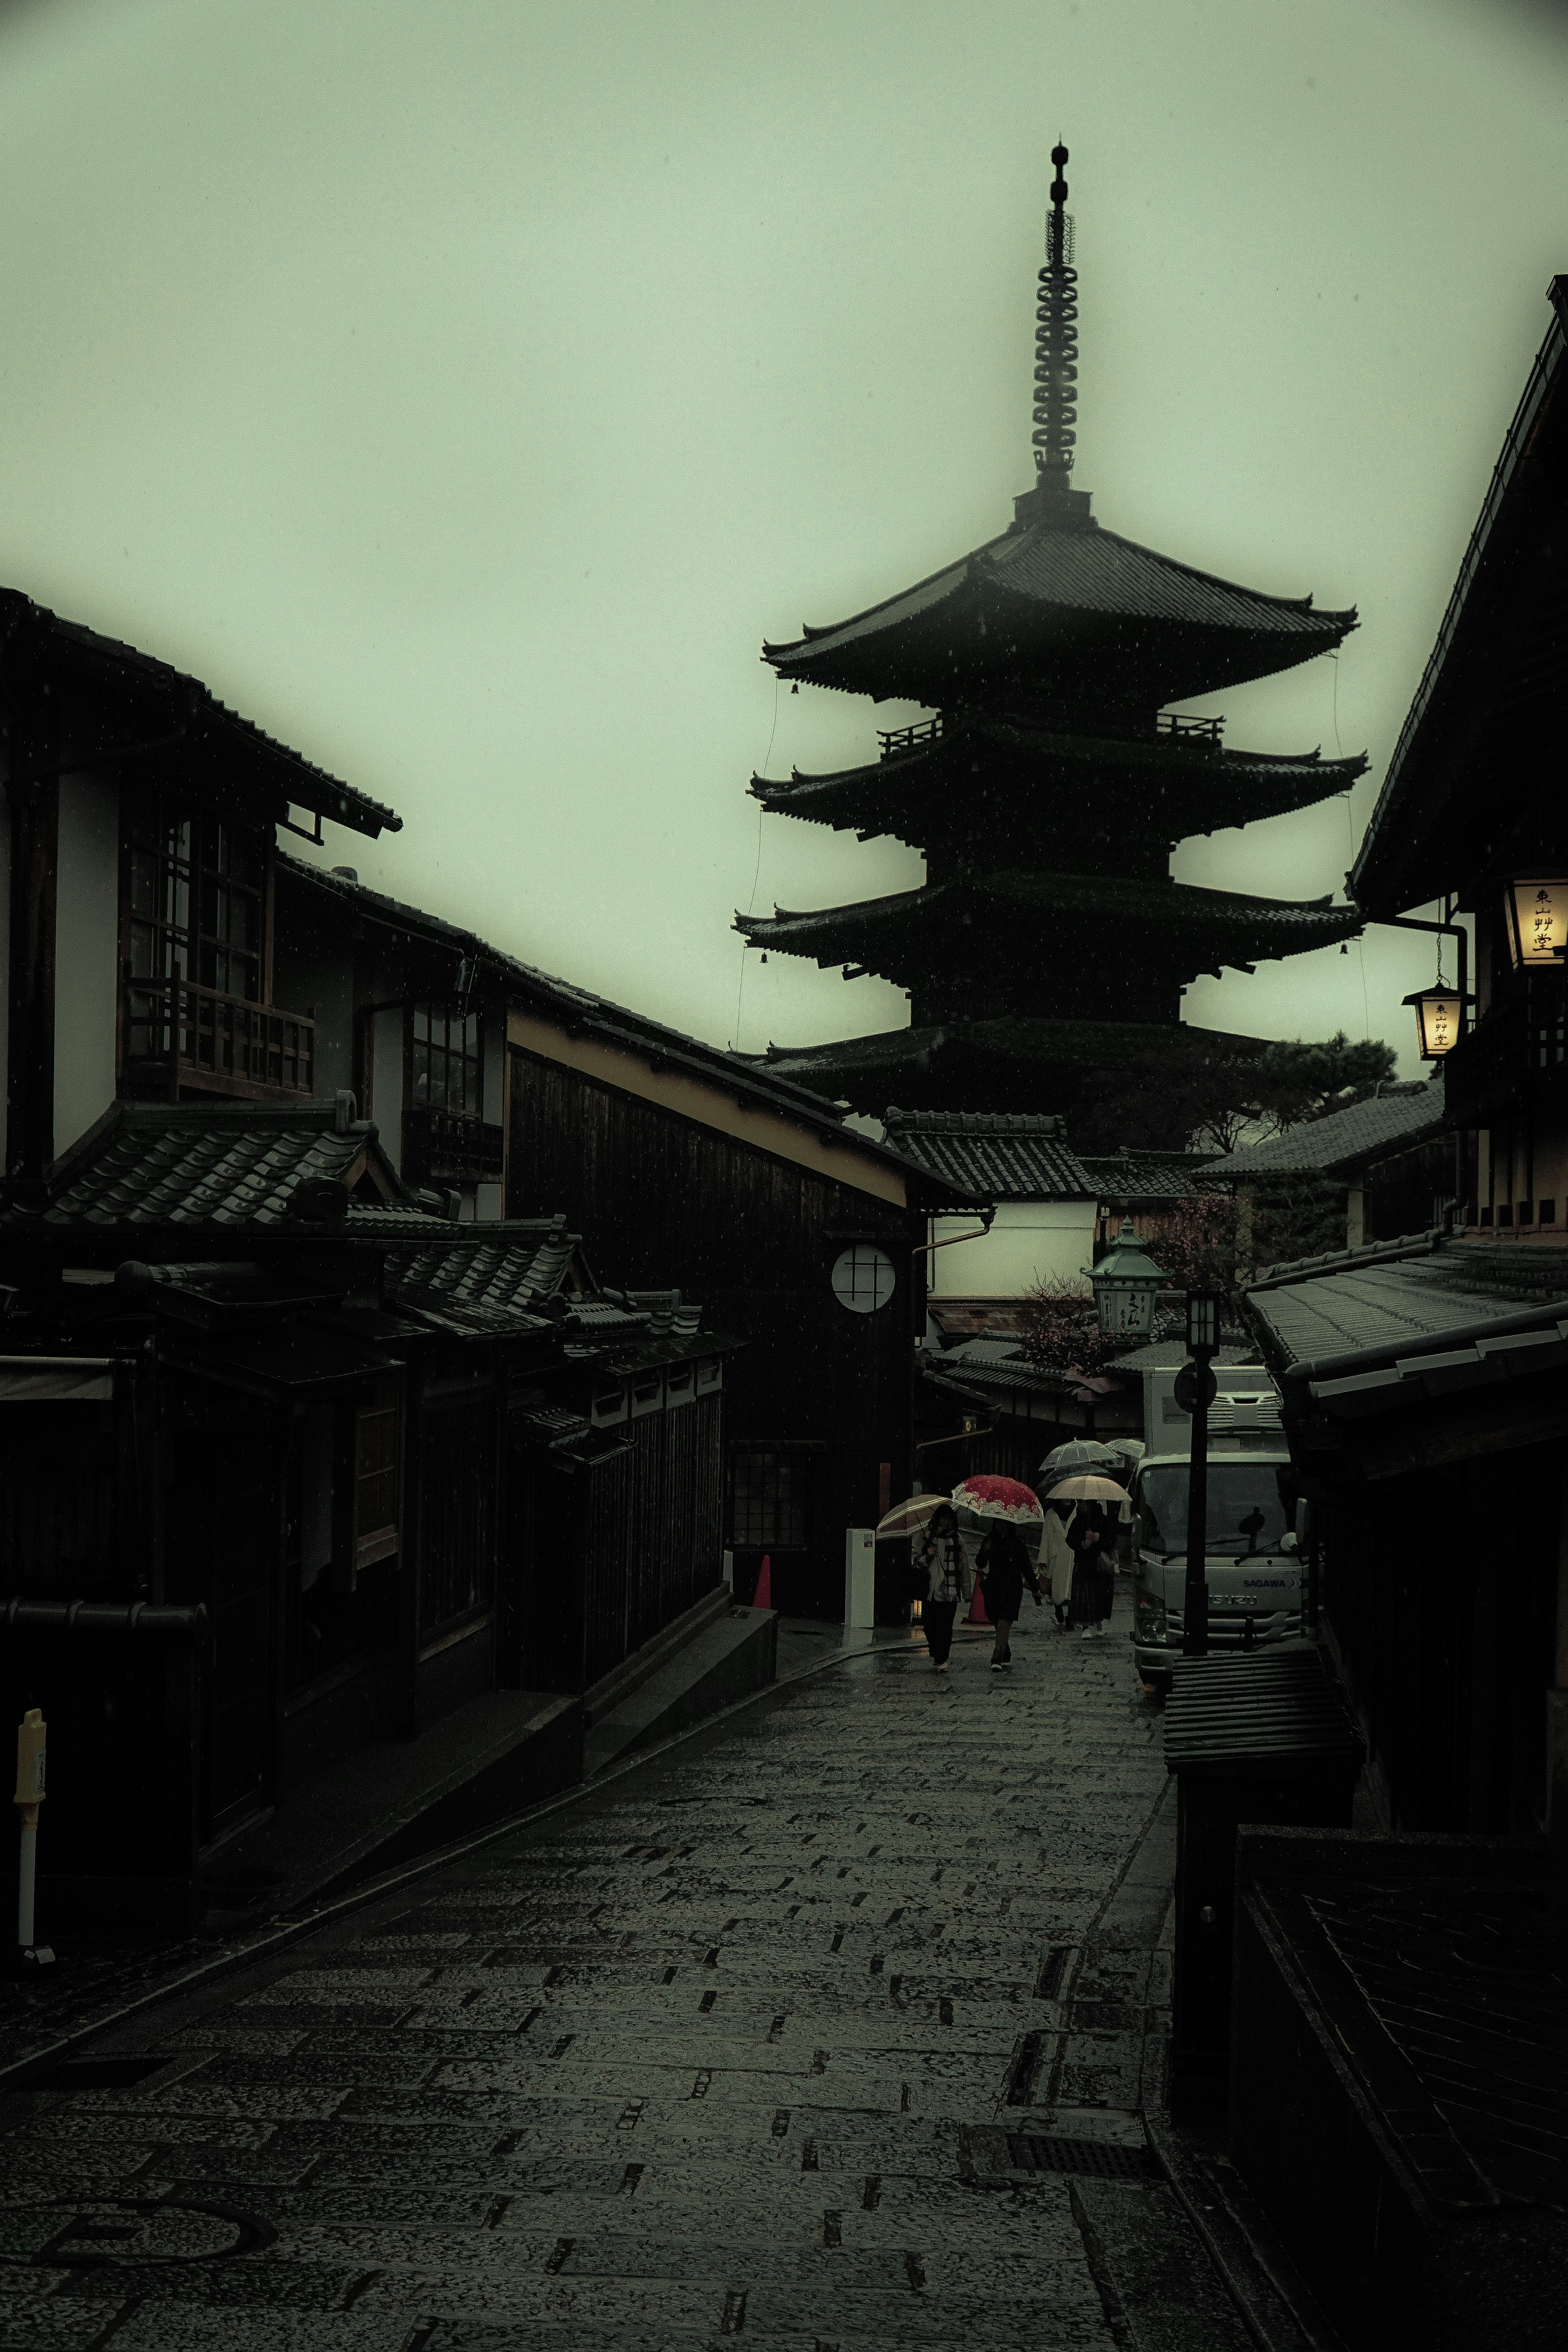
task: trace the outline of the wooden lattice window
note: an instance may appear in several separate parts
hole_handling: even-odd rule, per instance
[[[482,1070],[479,1013],[458,1005],[428,1003],[414,1006],[411,1017],[411,1101],[414,1108],[477,1118],[482,1115]]]
[[[128,795],[127,837],[129,965],[132,981],[181,979],[253,1003],[265,1003],[267,845],[261,835],[220,818],[194,814],[163,791],[153,789]]]
[[[731,1547],[735,1549],[766,1549],[775,1550],[805,1549],[808,1541],[809,1455],[788,1447],[758,1448],[737,1445],[731,1454]]]
[[[380,1398],[356,1409],[354,1421],[353,1557],[355,1573],[399,1550],[399,1411],[395,1399]]]

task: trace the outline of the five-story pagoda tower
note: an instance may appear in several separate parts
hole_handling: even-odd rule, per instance
[[[928,876],[921,888],[816,912],[736,918],[753,945],[889,977],[911,994],[910,1028],[815,1047],[767,1049],[770,1064],[857,1107],[1057,1108],[1086,1069],[1136,1068],[1168,1045],[1186,981],[1349,939],[1362,927],[1354,908],[1262,898],[1173,882],[1169,856],[1180,839],[1306,806],[1349,788],[1366,760],[1258,754],[1225,748],[1220,721],[1178,717],[1165,706],[1286,669],[1340,645],[1357,617],[1241,587],[1155,552],[1101,527],[1072,480],[1077,404],[1077,292],[1063,146],[1058,145],[1037,316],[1034,487],[1019,497],[1007,531],[922,582],[852,618],[763,650],[781,679],[923,704],[932,718],[884,734],[874,764],[750,785],[764,809],[873,836],[888,833],[923,850]]]

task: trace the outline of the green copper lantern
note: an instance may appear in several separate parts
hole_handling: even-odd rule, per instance
[[[1166,1280],[1166,1275],[1153,1261],[1143,1240],[1136,1234],[1130,1216],[1124,1216],[1121,1231],[1112,1247],[1093,1269],[1086,1269],[1095,1297],[1100,1330],[1104,1334],[1134,1341],[1148,1338],[1152,1330],[1157,1297]]]

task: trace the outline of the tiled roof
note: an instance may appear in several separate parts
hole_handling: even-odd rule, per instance
[[[1387,1087],[1379,1095],[1318,1119],[1299,1122],[1273,1139],[1207,1162],[1209,1176],[1236,1181],[1279,1173],[1318,1171],[1329,1175],[1350,1175],[1392,1155],[1431,1139],[1444,1131],[1445,1091],[1440,1073],[1436,1078]]]
[[[1199,1192],[1225,1191],[1224,1180],[1214,1176],[1210,1160],[1203,1154],[1125,1149],[1115,1155],[1084,1157],[1080,1163],[1094,1183],[1100,1199],[1108,1204],[1154,1207],[1172,1204]]]
[[[545,1328],[541,1309],[555,1297],[580,1245],[560,1217],[552,1221],[527,1221],[499,1227],[440,1228],[442,1237],[422,1249],[399,1252],[387,1262],[388,1297],[400,1311],[433,1309],[475,1331]],[[466,1241],[457,1238],[463,1230],[475,1238]]]
[[[1033,1201],[1094,1198],[1094,1187],[1065,1141],[1062,1119],[1047,1115],[968,1112],[908,1111],[890,1107],[884,1115],[888,1139],[907,1157],[977,1199]]]
[[[1237,964],[1289,955],[1359,936],[1364,922],[1357,908],[1329,901],[1284,902],[1189,884],[1005,868],[816,911],[776,910],[772,917],[736,913],[734,928],[755,947],[813,958],[822,964],[861,959],[896,978],[889,958],[917,959],[921,972],[929,970],[950,934],[962,942],[963,922],[1026,923],[1012,938],[1014,961],[1031,944],[1037,960],[1102,942],[1119,929],[1137,938],[1139,953],[1194,972],[1221,962]]]
[[[332,1108],[308,1104],[280,1108],[191,1103],[167,1107],[117,1104],[111,1113],[57,1165],[40,1221],[47,1228],[182,1225],[270,1228],[289,1222],[342,1223],[347,1205],[346,1190],[374,1160],[384,1182],[399,1191],[398,1181],[381,1152],[373,1124],[358,1121],[342,1133],[335,1131]],[[339,1200],[329,1191],[306,1211],[300,1190],[315,1184],[339,1189]]]
[[[368,835],[400,830],[402,822],[392,810],[324,772],[219,701],[202,682],[134,647],[109,638],[37,604],[17,591],[0,589],[0,607],[13,628],[30,633],[47,669],[155,698],[163,721],[183,730],[185,755],[206,745],[255,761],[283,801],[322,814]],[[110,732],[99,757],[110,761],[117,738]],[[83,747],[84,765],[98,747]]]
[[[1568,365],[1568,277],[1557,276],[1548,290],[1554,312],[1506,435],[1434,645],[1405,719],[1351,875],[1358,898],[1382,915],[1421,906],[1469,882],[1479,863],[1496,869],[1512,846],[1523,866],[1553,870],[1568,847],[1562,793],[1553,778],[1543,792],[1478,788],[1474,761],[1484,742],[1489,771],[1510,702],[1523,690],[1553,711],[1560,688],[1563,584],[1561,516],[1567,422],[1561,388]]]
[[[784,675],[810,676],[812,667],[847,644],[890,629],[952,598],[981,574],[999,590],[1037,606],[1213,629],[1308,638],[1331,647],[1354,625],[1355,612],[1314,612],[1310,597],[1291,600],[1255,591],[1191,567],[1091,523],[1088,528],[1060,529],[1040,524],[1005,533],[907,590],[838,624],[806,628],[799,641],[765,645],[763,656]]]
[[[1151,821],[1178,837],[1295,811],[1348,789],[1368,766],[1364,754],[1323,761],[1319,752],[1278,755],[1227,750],[1168,732],[1137,735],[1070,733],[981,711],[963,711],[943,720],[940,731],[871,763],[822,774],[794,771],[786,781],[752,776],[749,790],[766,810],[842,828],[886,831],[906,839],[911,824],[926,832],[951,824],[953,789],[966,787],[974,760],[983,760],[990,811],[1016,803],[1036,821],[1072,810],[1078,794],[1122,780],[1146,796]]]
[[[574,1034],[588,1034],[655,1067],[682,1071],[721,1091],[746,1109],[765,1110],[831,1139],[847,1156],[863,1152],[881,1166],[910,1174],[910,1162],[846,1124],[837,1104],[807,1082],[771,1066],[765,1056],[740,1055],[680,1033],[511,957],[475,935],[348,879],[285,856],[279,862],[291,879],[362,915],[450,945],[491,973],[514,1000]]]
[[[930,1297],[927,1314],[943,1338],[956,1340],[981,1338],[1016,1339],[1021,1329],[1024,1309],[1022,1300],[980,1297]]]
[[[1048,1072],[1087,1069],[1137,1070],[1168,1053],[1171,1029],[1164,1024],[1091,1021],[1040,1016],[1005,1015],[994,1018],[928,1024],[809,1045],[767,1047],[765,1066],[848,1099],[862,1112],[878,1115],[891,1097],[934,1097],[937,1102],[994,1084],[999,1092],[1024,1083],[1048,1098]],[[1260,1046],[1262,1041],[1215,1033],[1183,1024],[1183,1035],[1209,1041],[1228,1053]]]
[[[1115,1359],[1111,1369],[1120,1373],[1125,1373],[1178,1370],[1187,1360],[1188,1351],[1184,1338],[1176,1337],[1149,1342]],[[1212,1361],[1219,1365],[1249,1364],[1257,1361],[1257,1349],[1253,1346],[1226,1342],[1218,1349]]]
[[[972,1342],[943,1352],[923,1354],[921,1367],[923,1376],[940,1389],[963,1395],[980,1396],[990,1391],[1037,1396],[1061,1396],[1076,1390],[1080,1384],[1067,1373],[1033,1367],[1013,1348],[984,1342]]]
[[[1560,1247],[1450,1242],[1436,1233],[1277,1269],[1246,1293],[1247,1309],[1284,1387],[1288,1410],[1306,1400],[1336,1416],[1361,1419],[1392,1407],[1515,1376],[1521,1370],[1558,1372],[1568,1360],[1568,1251]]]

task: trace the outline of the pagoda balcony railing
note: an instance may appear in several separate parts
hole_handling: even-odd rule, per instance
[[[134,979],[124,987],[123,1060],[126,1077],[136,1095],[163,1094],[176,1099],[184,1087],[254,1098],[311,1097],[315,1091],[316,1025],[312,1015],[256,1003],[176,976],[160,980]]]
[[[453,1183],[499,1181],[504,1177],[504,1131],[500,1126],[478,1118],[431,1108],[411,1107],[405,1116],[404,1169],[405,1178],[415,1182]]]
[[[938,740],[943,732],[943,719],[940,714],[930,719],[897,729],[879,731],[880,756],[884,760],[914,748]]]
[[[1448,1051],[1443,1065],[1447,1126],[1461,1129],[1484,1127],[1529,1105],[1568,1108],[1568,1003],[1557,975],[1531,976],[1531,985],[1492,1011]]]
[[[1156,733],[1162,736],[1184,741],[1197,749],[1220,749],[1222,745],[1224,717],[1202,717],[1172,712],[1160,712],[1156,718]]]

